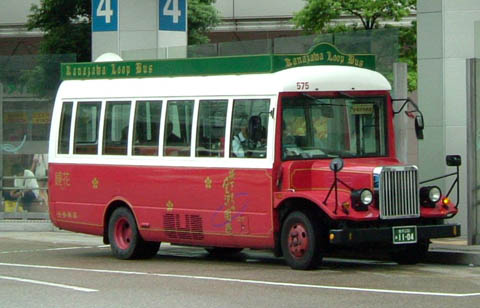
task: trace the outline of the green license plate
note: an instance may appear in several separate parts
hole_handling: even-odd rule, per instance
[[[417,243],[417,227],[415,226],[402,226],[400,227],[394,227],[392,228],[393,234],[393,244]]]

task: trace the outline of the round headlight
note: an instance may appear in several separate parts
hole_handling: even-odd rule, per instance
[[[431,202],[436,203],[440,200],[441,196],[441,192],[440,188],[436,186],[431,186],[428,193],[428,197]]]
[[[373,196],[372,192],[368,189],[363,189],[360,195],[360,200],[363,205],[367,205],[371,204],[373,200]]]

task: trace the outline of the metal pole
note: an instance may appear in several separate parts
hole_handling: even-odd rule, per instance
[[[478,194],[477,196],[479,182],[477,184],[477,136],[477,123],[476,118],[477,112],[476,95],[476,85],[477,81],[476,74],[476,59],[467,59],[466,64],[466,70],[467,74],[466,78],[467,96],[467,163],[469,167],[467,170],[467,239],[468,245],[480,244],[480,238],[477,236],[478,232],[478,213],[477,209],[478,203]]]
[[[403,162],[408,163],[408,119],[403,112],[395,116],[394,120],[395,126],[395,134],[396,154],[398,159]],[[407,98],[408,94],[407,67],[407,63],[394,63],[393,69],[394,73],[394,98],[398,99],[402,99]]]

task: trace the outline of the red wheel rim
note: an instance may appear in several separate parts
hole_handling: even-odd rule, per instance
[[[122,217],[116,221],[114,231],[115,241],[118,247],[119,248],[124,250],[129,248],[132,238],[132,229],[129,222],[128,221],[125,217]]]
[[[304,225],[302,224],[294,224],[290,229],[288,236],[288,243],[289,251],[292,256],[296,258],[301,258],[305,255],[308,250],[309,241],[308,238],[308,234]]]

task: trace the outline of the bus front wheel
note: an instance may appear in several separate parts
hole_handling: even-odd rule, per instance
[[[124,207],[115,209],[110,218],[108,228],[108,234],[112,252],[114,256],[120,259],[127,259],[150,258],[156,255],[159,249],[160,243],[146,242],[142,239],[139,233],[135,219],[130,210]]]
[[[322,257],[320,249],[319,227],[316,221],[312,221],[304,212],[296,211],[289,214],[282,225],[281,238],[281,246],[283,254],[287,264],[293,269],[305,270],[315,268],[321,261]]]

